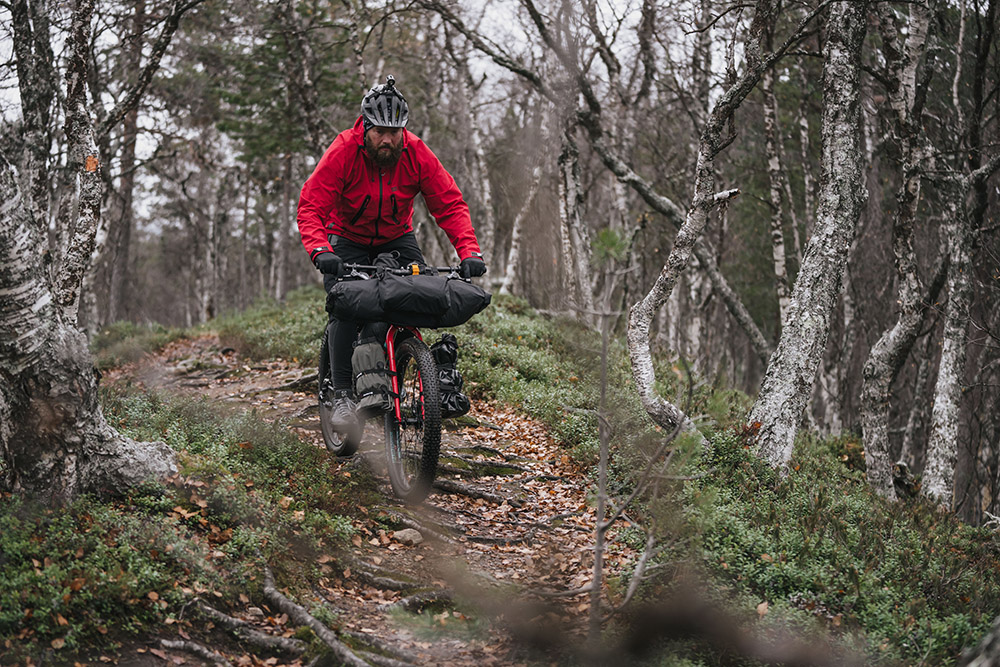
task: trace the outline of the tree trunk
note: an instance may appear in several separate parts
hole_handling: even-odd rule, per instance
[[[564,129],[562,140],[562,148],[558,161],[560,169],[559,195],[560,230],[562,255],[561,259],[568,293],[572,301],[571,307],[583,312],[585,320],[592,321],[594,311],[593,296],[588,277],[590,258],[589,247],[583,241],[585,234],[580,213],[583,197],[580,182],[578,148],[572,136],[573,126]]]
[[[54,70],[54,60],[49,35],[49,21],[47,13],[40,2],[29,3],[25,0],[14,0],[10,6],[12,25],[12,45],[16,63],[24,128],[24,152],[20,166],[21,184],[34,219],[47,222],[49,214],[49,181],[47,177],[52,131],[52,114],[58,78]]]
[[[897,204],[893,221],[893,249],[897,276],[899,313],[893,326],[884,332],[872,348],[864,367],[861,397],[861,418],[868,481],[876,492],[893,501],[896,496],[892,476],[888,434],[890,391],[893,382],[915,342],[925,312],[926,294],[917,269],[918,263],[913,244],[913,235],[920,195],[921,178],[920,165],[925,160],[921,150],[920,109],[915,107],[917,96],[916,71],[924,55],[930,22],[930,9],[923,5],[914,5],[904,52],[895,48],[899,31],[890,18],[891,9],[883,7],[882,33],[887,69],[891,74],[888,93],[895,120],[894,125],[901,144],[902,180],[896,196]]]
[[[865,31],[867,2],[835,3],[829,5],[828,40],[824,50],[823,183],[815,232],[811,238],[793,290],[788,320],[765,375],[759,395],[750,412],[749,423],[758,429],[758,451],[763,458],[776,467],[785,467],[791,457],[796,433],[813,386],[829,333],[831,314],[838,294],[850,244],[866,197],[860,140],[860,61]]]
[[[764,122],[772,214],[771,219],[771,243],[776,297],[778,301],[780,324],[787,320],[789,303],[785,243],[783,230],[784,220],[782,200],[784,176],[780,159],[780,133],[778,127],[778,113],[777,102],[774,91],[774,81],[775,75],[773,69],[769,69],[763,76],[761,84],[764,101]]]
[[[127,316],[131,237],[134,225],[133,199],[134,193],[138,109],[138,105],[125,114],[120,163],[119,186],[120,215],[111,230],[108,256],[110,276],[108,300],[105,322],[110,323]],[[142,35],[145,24],[145,0],[138,0],[135,4],[133,20],[132,42],[129,46],[126,67],[129,72],[138,71],[141,63]]]
[[[547,156],[545,151],[539,151],[530,178],[528,191],[513,221],[510,247],[505,261],[503,278],[498,291],[502,294],[510,294],[513,289],[522,258],[522,244],[525,222],[539,188]],[[538,146],[546,146],[549,139],[546,129],[547,123],[544,119],[541,124],[541,135],[538,142]]]
[[[147,479],[162,477],[175,471],[173,452],[164,443],[138,443],[120,435],[105,422],[98,403],[97,383],[85,336],[62,314],[41,269],[44,232],[23,202],[6,158],[0,157],[0,244],[0,447],[5,467],[3,485],[7,490],[31,495],[47,502],[64,502],[83,492],[101,493],[119,491]]]
[[[960,405],[964,384],[966,352],[966,341],[972,288],[970,278],[973,230],[969,227],[968,213],[959,198],[953,214],[954,223],[949,233],[950,257],[947,282],[948,302],[946,306],[942,350],[934,393],[934,399],[931,416],[932,422],[922,486],[923,493],[944,507],[951,508],[953,497],[953,485],[960,427]]]

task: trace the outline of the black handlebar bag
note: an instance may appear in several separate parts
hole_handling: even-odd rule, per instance
[[[337,319],[351,321],[378,321],[397,325],[436,328],[458,326],[486,308],[491,300],[491,294],[479,287],[459,278],[439,275],[395,275],[388,272],[379,272],[371,279],[342,281],[333,286],[327,296],[326,311]]]

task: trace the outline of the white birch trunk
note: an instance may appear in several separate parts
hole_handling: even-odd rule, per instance
[[[525,221],[531,208],[540,185],[545,158],[544,153],[540,153],[532,170],[528,191],[520,208],[513,222],[510,247],[505,261],[504,274],[499,290],[500,294],[510,294],[513,290],[517,273],[520,268]],[[544,132],[540,144],[544,146],[547,139]]]
[[[777,100],[774,93],[774,70],[770,69],[764,73],[761,84],[764,101],[764,121],[769,182],[772,213],[770,222],[772,258],[774,274],[775,291],[779,307],[779,317],[782,324],[787,320],[789,304],[788,279],[785,244],[783,228],[784,222],[782,199],[784,177],[780,157],[780,134],[778,128],[778,115]]]
[[[867,2],[831,3],[828,24],[828,40],[824,50],[823,181],[817,222],[792,293],[788,319],[777,348],[767,369],[760,392],[748,418],[749,423],[758,430],[758,453],[773,466],[785,467],[790,459],[799,424],[812,389],[829,333],[831,315],[838,294],[850,244],[866,197],[859,130],[861,118],[859,101],[861,48],[864,40]]]
[[[897,276],[899,312],[895,323],[885,331],[872,348],[864,367],[861,397],[861,417],[868,482],[876,492],[892,501],[896,498],[889,447],[889,410],[891,385],[915,342],[923,317],[926,294],[917,270],[917,259],[913,246],[913,233],[919,201],[921,178],[919,169],[923,159],[919,145],[920,141],[919,118],[915,117],[916,73],[925,49],[930,21],[930,9],[925,5],[915,5],[911,10],[905,54],[901,54],[894,46],[898,31],[888,14],[891,10],[885,6],[882,24],[883,48],[892,80],[889,87],[889,99],[896,116],[895,126],[901,145],[903,179],[896,196],[897,204],[893,221],[893,246]]]
[[[146,479],[162,477],[175,471],[173,452],[164,443],[137,443],[116,433],[104,420],[98,402],[97,385],[85,336],[65,319],[41,270],[44,232],[21,199],[12,170],[5,159],[0,157],[0,364],[0,448],[6,470],[3,486],[12,492],[30,495],[46,502],[64,502],[83,492],[118,492]]]
[[[578,149],[570,133],[572,128],[563,132],[562,143],[562,150],[558,161],[560,168],[559,200],[560,204],[560,231],[563,271],[573,307],[584,313],[587,320],[592,322],[594,310],[593,297],[589,279],[590,250],[584,239],[583,222],[580,216],[580,207],[582,203],[582,195],[579,179]]]
[[[923,494],[949,510],[952,506],[954,477],[960,428],[960,405],[964,384],[967,348],[966,337],[971,299],[971,283],[969,275],[971,268],[973,231],[969,227],[969,219],[960,197],[955,204],[953,215],[954,224],[949,234],[950,261],[947,280],[948,300],[945,316],[942,350],[934,392],[934,400],[931,415],[931,432],[928,444],[922,487]]]

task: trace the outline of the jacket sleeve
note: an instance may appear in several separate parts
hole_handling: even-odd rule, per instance
[[[468,206],[454,179],[431,150],[421,142],[417,148],[421,171],[420,188],[428,208],[440,228],[445,231],[461,260],[481,252],[472,224]]]
[[[328,237],[328,225],[334,215],[333,209],[342,191],[344,181],[338,155],[338,141],[334,141],[324,154],[311,175],[306,181],[301,192],[297,212],[297,222],[303,244],[312,261],[320,252],[333,252]]]

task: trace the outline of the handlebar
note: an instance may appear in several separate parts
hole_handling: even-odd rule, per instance
[[[337,280],[369,279],[380,272],[401,276],[412,275],[433,275],[446,274],[450,277],[460,277],[460,266],[428,266],[413,264],[396,268],[357,264],[344,264],[346,273],[337,277]]]

